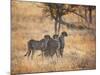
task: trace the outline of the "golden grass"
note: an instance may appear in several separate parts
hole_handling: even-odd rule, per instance
[[[55,55],[53,59],[47,58],[42,58],[41,56],[37,56],[42,52],[36,52],[32,60],[30,58],[24,57],[25,52],[26,54],[27,48],[27,41],[30,39],[34,39],[38,40],[42,38],[45,34],[49,34],[52,36],[54,32],[54,24],[52,20],[48,19],[49,18],[43,19],[40,14],[41,14],[41,11],[39,9],[37,12],[37,7],[36,9],[34,4],[34,11],[32,8],[32,3],[29,2],[28,4],[24,2],[13,2],[12,7],[13,5],[12,12],[12,47],[11,68],[11,72],[12,74],[25,73],[43,72],[61,71],[78,70],[91,69],[95,69],[96,67],[96,47],[95,43],[96,41],[95,34],[92,33],[91,30],[74,30],[66,28],[66,26],[63,26],[61,30],[62,31],[66,31],[68,32],[68,36],[69,37],[65,38],[65,42],[64,57],[62,58],[57,58]],[[68,17],[72,18],[69,16],[68,16]],[[16,11],[15,9],[16,6]]]

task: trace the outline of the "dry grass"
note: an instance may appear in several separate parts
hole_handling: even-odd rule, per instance
[[[43,20],[42,17],[41,13],[41,9],[36,7],[34,4],[32,7],[32,3],[28,2],[18,2],[14,1],[12,5],[13,6],[12,11],[12,49],[11,66],[12,64],[11,68],[12,74],[22,73],[26,73],[43,72],[61,71],[78,70],[95,69],[96,67],[96,47],[95,43],[96,41],[95,34],[92,33],[96,31],[90,30],[86,30],[88,29],[82,30],[73,30],[69,29],[64,26],[63,26],[61,31],[67,31],[69,35],[68,36],[65,40],[64,58],[56,58],[56,56],[55,55],[53,59],[47,58],[42,58],[41,56],[37,56],[42,52],[36,52],[32,61],[29,57],[29,59],[26,57],[24,57],[25,52],[26,54],[27,48],[27,41],[30,39],[34,39],[38,40],[44,37],[43,36],[43,35],[48,34],[53,35],[54,29],[53,21],[47,18]],[[31,8],[34,7],[34,10]],[[68,17],[72,18],[69,16],[68,16]],[[94,26],[95,28],[95,25]]]

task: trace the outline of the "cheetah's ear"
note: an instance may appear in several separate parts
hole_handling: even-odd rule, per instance
[[[67,36],[68,36],[67,32],[63,31],[65,32],[62,32],[62,35]]]
[[[55,39],[59,36],[56,34],[55,34],[53,35],[53,39]]]
[[[44,35],[44,38],[49,39],[50,39],[50,35]]]
[[[55,39],[55,35],[53,35],[53,39]]]

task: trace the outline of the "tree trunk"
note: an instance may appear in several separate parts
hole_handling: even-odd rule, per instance
[[[54,31],[55,29],[55,34],[57,34],[57,27],[58,21],[57,23],[57,18],[55,18],[55,24]]]
[[[87,8],[85,6],[85,18],[87,22]]]
[[[58,30],[58,35],[60,33],[61,25],[61,17],[59,17],[59,21]]]
[[[90,6],[89,9],[89,23],[92,23],[92,10]]]

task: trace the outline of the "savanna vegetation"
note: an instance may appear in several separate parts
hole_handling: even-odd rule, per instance
[[[12,14],[11,15],[12,19],[11,26],[12,36],[11,34],[12,39],[11,58],[11,73],[14,74],[25,73],[44,72],[63,71],[81,70],[94,69],[96,68],[96,6],[83,5],[61,4],[49,3],[29,2],[22,1],[12,0],[11,7],[12,5],[11,10]],[[43,57],[45,58],[42,58],[41,53],[41,51],[37,51],[33,57],[33,59],[26,57],[24,57],[25,52],[26,54],[27,48],[27,42],[31,39],[40,40],[45,34],[49,34],[51,37],[55,34],[62,34],[60,33],[64,31],[65,31],[69,34],[68,35],[65,39],[65,46],[63,54],[64,56],[61,58],[57,58],[55,54],[53,58],[54,59]]]

